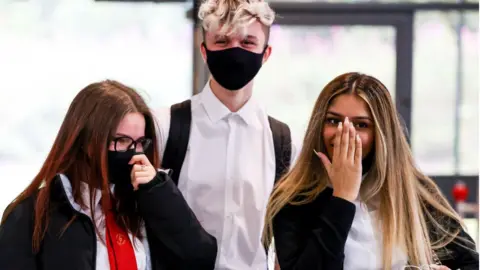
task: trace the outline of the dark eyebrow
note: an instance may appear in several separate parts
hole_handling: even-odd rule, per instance
[[[356,116],[351,118],[354,120],[365,120],[372,121],[370,117],[366,116]],[[331,111],[328,111],[327,114],[330,114],[341,118],[345,118],[344,117],[342,114]]]
[[[119,138],[124,137],[129,138],[133,140],[134,140],[131,136],[121,133],[116,133],[117,138]],[[137,141],[141,139],[144,139],[145,137],[146,136],[142,136],[136,139]]]
[[[245,38],[245,39],[249,39],[253,40],[258,41],[258,38],[255,36],[251,35],[247,35]]]

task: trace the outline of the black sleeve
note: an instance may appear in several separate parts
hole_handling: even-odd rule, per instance
[[[344,248],[347,237],[352,224],[355,212],[355,205],[348,201],[335,197],[329,196],[320,204],[323,204],[323,210],[319,209],[318,213],[304,206],[286,206],[278,213],[273,222],[273,228],[276,251],[281,270],[316,270],[323,269],[334,270],[343,269],[344,253]]]
[[[36,258],[32,248],[32,242],[34,214],[34,201],[32,198],[28,198],[15,207],[0,227],[0,269],[31,270],[37,269]]]
[[[441,260],[442,264],[448,267],[453,270],[459,269],[464,270],[479,270],[479,255],[476,248],[473,240],[463,229],[458,236],[450,243],[446,247],[447,252],[448,250],[449,255],[445,260]]]
[[[207,269],[209,270],[214,268],[217,252],[217,243],[215,238],[204,230],[182,195],[176,186],[167,174],[163,172],[159,172],[154,180],[145,185],[140,185],[137,194],[139,210],[143,217],[147,228],[154,235],[147,235],[147,237],[154,237],[166,247],[174,256],[169,260],[175,260],[176,269]]]

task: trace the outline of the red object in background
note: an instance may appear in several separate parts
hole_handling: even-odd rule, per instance
[[[458,181],[454,186],[452,190],[452,193],[454,198],[457,203],[466,201],[466,200],[468,196],[468,189],[465,183],[461,181]]]

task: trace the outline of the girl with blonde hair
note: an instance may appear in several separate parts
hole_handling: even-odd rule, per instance
[[[268,246],[273,236],[279,264],[282,270],[349,269],[479,269],[479,259],[472,240],[462,228],[462,221],[441,193],[434,181],[419,171],[415,164],[403,127],[389,92],[381,82],[373,77],[356,73],[347,73],[337,77],[327,84],[316,101],[303,144],[303,148],[294,167],[276,186],[271,196],[267,210],[264,242]]]

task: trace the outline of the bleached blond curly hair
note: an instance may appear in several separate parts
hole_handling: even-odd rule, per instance
[[[205,0],[199,8],[198,18],[202,21],[203,30],[210,32],[216,32],[222,35],[230,35],[233,33],[245,34],[247,26],[257,20],[266,27],[270,27],[273,23],[275,18],[275,12],[270,7],[268,3],[262,0]]]

